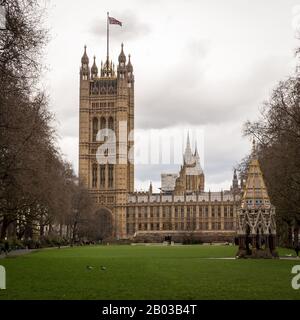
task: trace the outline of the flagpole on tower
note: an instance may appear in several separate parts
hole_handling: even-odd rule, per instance
[[[109,59],[109,12],[107,12],[107,65],[108,67]]]

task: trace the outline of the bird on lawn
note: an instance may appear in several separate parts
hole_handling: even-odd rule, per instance
[[[93,268],[93,266],[88,266],[90,265],[86,266],[86,267],[88,270],[92,270]]]
[[[106,267],[104,266],[99,267],[102,269],[100,270],[106,270]]]

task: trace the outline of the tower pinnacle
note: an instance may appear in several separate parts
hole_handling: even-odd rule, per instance
[[[122,42],[121,47],[121,52],[118,58],[119,63],[121,66],[123,62],[124,66],[126,62],[126,57],[123,50],[124,45]]]
[[[194,163],[194,160],[193,155],[191,149],[190,142],[189,133],[188,131],[187,140],[186,147],[184,155],[184,163],[190,165]]]
[[[89,62],[89,59],[86,51],[87,47],[85,44],[84,49],[84,53],[82,57],[81,62],[83,64],[87,64],[88,66]]]
[[[131,63],[131,56],[129,53],[128,57],[127,70],[127,71],[131,73],[133,72],[133,67]]]
[[[94,55],[94,60],[91,70],[92,78],[93,78],[97,77],[98,73],[98,69],[96,63],[96,58]]]
[[[253,138],[252,143],[252,150],[251,154],[252,158],[256,158],[257,156],[257,148],[255,138]]]

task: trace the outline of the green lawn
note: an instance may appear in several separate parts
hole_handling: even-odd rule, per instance
[[[276,260],[230,260],[208,259],[214,257],[233,257],[237,251],[237,247],[203,245],[166,247],[162,246],[127,246],[98,246],[43,250],[15,258],[0,259],[0,265],[6,266],[7,278],[7,290],[0,290],[0,299],[300,299],[300,290],[294,290],[291,286],[291,280],[293,276],[291,272],[292,266],[300,263],[296,261]],[[281,256],[289,252],[286,250],[280,250]],[[95,266],[92,270],[87,270],[86,265]],[[100,270],[101,265],[105,266],[107,270]]]

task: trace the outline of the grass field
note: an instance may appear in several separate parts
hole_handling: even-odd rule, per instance
[[[181,246],[127,246],[98,246],[43,250],[15,258],[0,259],[0,264],[5,266],[7,274],[7,290],[0,290],[0,299],[300,299],[300,290],[295,290],[291,288],[292,267],[300,262],[283,260],[224,260],[207,258],[233,257],[238,249],[230,246],[211,246],[207,245]],[[288,253],[288,250],[280,250],[281,255]],[[87,265],[94,266],[92,270],[87,269]],[[100,266],[105,266],[107,270],[101,270]]]

